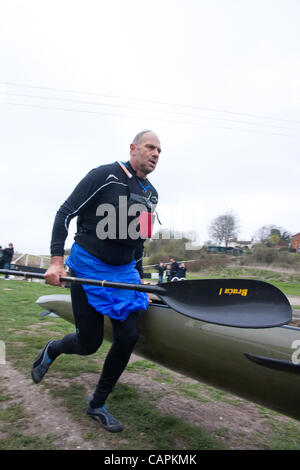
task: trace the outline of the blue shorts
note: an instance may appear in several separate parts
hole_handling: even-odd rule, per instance
[[[114,319],[124,321],[129,315],[132,312],[140,310],[147,310],[149,303],[148,294],[135,291],[104,287],[86,285],[82,284],[87,296],[89,304],[100,313]],[[66,263],[75,273],[77,277],[118,282],[141,284],[140,276],[136,268],[136,260],[126,265],[116,266],[107,265],[86,251],[75,242],[72,247],[70,256],[67,258]]]

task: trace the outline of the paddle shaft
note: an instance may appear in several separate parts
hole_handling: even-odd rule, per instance
[[[190,318],[220,325],[244,328],[266,328],[283,325],[291,321],[292,315],[291,307],[287,299],[281,291],[274,286],[262,281],[241,279],[223,279],[189,280],[184,282],[170,282],[163,285],[137,284],[132,284],[102,280],[80,278],[74,277],[61,277],[59,282],[66,282],[137,291],[156,294],[172,309]],[[44,274],[9,270],[0,270],[1,274],[21,276],[28,278],[36,278],[45,280]]]
[[[103,280],[98,280],[81,278],[73,277],[60,277],[60,282],[69,282],[78,284],[95,285],[93,286],[106,287],[117,288],[127,290],[133,290],[147,293],[151,293],[159,295],[162,295],[166,293],[165,289],[161,287],[148,284],[141,284],[121,283]],[[35,278],[45,280],[44,274],[40,273],[24,272],[20,271],[6,270],[0,269],[0,274],[21,276],[27,278]]]

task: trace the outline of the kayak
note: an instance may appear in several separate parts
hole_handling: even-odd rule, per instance
[[[142,357],[182,374],[281,413],[300,421],[300,328],[288,325],[278,327],[257,329],[249,328],[239,328],[208,323],[182,315],[168,306],[156,296],[152,296],[152,301],[147,311],[141,312],[139,339],[134,352]],[[70,295],[49,295],[40,297],[36,302],[43,309],[56,314],[69,322],[74,323]],[[111,342],[112,336],[110,319],[105,317],[105,339]]]

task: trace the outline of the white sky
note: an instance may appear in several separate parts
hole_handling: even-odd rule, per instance
[[[53,221],[56,211],[82,177],[91,169],[101,164],[128,159],[130,142],[139,130],[152,128],[161,139],[162,153],[158,167],[150,178],[160,194],[158,212],[164,228],[198,231],[200,244],[209,238],[207,229],[212,219],[228,211],[237,215],[241,225],[240,239],[250,239],[259,227],[275,223],[294,234],[300,231],[299,205],[300,83],[300,0],[84,0],[23,0],[0,0],[0,136],[1,176],[0,244],[5,245],[12,241],[19,252],[48,254]],[[70,247],[75,226],[73,221],[65,247]]]

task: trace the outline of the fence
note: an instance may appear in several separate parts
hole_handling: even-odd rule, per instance
[[[15,257],[11,263],[12,269],[14,265],[16,265],[29,266],[42,268],[47,267],[49,267],[50,263],[50,256],[38,255],[23,254],[19,254]],[[20,260],[22,260],[22,263],[20,263]]]

